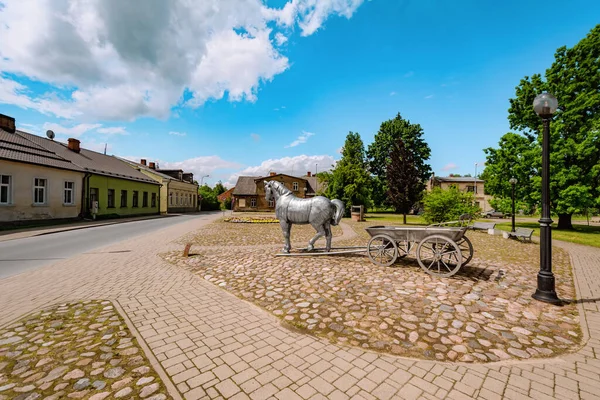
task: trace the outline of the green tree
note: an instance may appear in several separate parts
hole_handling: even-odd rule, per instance
[[[452,185],[449,189],[443,190],[438,187],[432,189],[423,199],[424,210],[423,217],[428,223],[438,223],[458,220],[459,216],[466,213],[474,216],[479,213],[479,209],[475,204],[474,194],[467,192],[462,192]]]
[[[375,136],[374,141],[368,146],[367,155],[371,174],[378,178],[380,185],[375,187],[373,196],[378,202],[385,198],[385,193],[387,192],[389,184],[387,177],[387,167],[390,161],[390,152],[397,140],[402,139],[406,148],[412,155],[416,171],[419,173],[424,190],[426,181],[431,175],[431,166],[425,162],[430,159],[431,151],[428,145],[422,137],[424,133],[422,127],[418,124],[411,124],[409,120],[403,119],[399,112],[395,118],[386,121],[381,124],[378,132]]]
[[[227,191],[227,190],[224,186],[220,180],[219,180],[213,189],[213,191],[215,194],[217,196]]]
[[[596,25],[581,41],[571,48],[564,46],[558,49],[555,54],[555,60],[550,68],[546,70],[544,78],[539,74],[523,78],[516,89],[516,98],[510,99],[509,118],[511,128],[521,131],[538,149],[538,155],[534,160],[535,174],[532,179],[538,193],[541,186],[541,179],[539,175],[541,164],[540,150],[542,137],[542,120],[534,113],[532,105],[535,96],[544,91],[552,92],[558,99],[559,107],[551,122],[550,143],[551,148],[550,163],[550,188],[551,208],[559,215],[558,228],[572,228],[571,219],[572,214],[600,204],[600,25]]]
[[[341,200],[345,203],[346,215],[350,215],[350,209],[352,205],[364,205],[366,209],[371,205],[370,196],[371,178],[367,170],[364,145],[358,133],[349,132],[344,145],[341,158],[336,164],[328,177],[327,187],[324,194],[331,199],[336,198]]]
[[[540,183],[537,175],[536,162],[540,155],[536,142],[522,135],[510,132],[501,137],[498,148],[490,148],[484,149],[486,156],[486,166],[480,177],[485,181],[485,188],[486,194],[490,194],[498,198],[512,198],[512,186],[509,181],[513,177],[517,179],[515,187],[515,199],[527,204],[526,211],[531,214],[541,200],[539,188]]]
[[[202,185],[204,186],[199,187],[198,192],[202,196],[201,205],[201,211],[208,211],[219,210],[220,208],[219,202],[215,193],[207,184]]]
[[[386,174],[388,182],[388,193],[389,202],[395,207],[396,211],[403,214],[403,223],[406,224],[406,216],[411,209],[422,197],[424,187],[421,174],[417,169],[414,160],[413,153],[407,149],[402,138],[398,138],[393,145],[390,154],[390,159],[386,170]]]

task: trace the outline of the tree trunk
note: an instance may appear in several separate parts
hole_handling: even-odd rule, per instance
[[[558,214],[559,218],[557,229],[573,229],[572,222],[571,220],[572,214]]]
[[[406,225],[407,223],[407,215],[405,212],[403,215],[403,224]]]

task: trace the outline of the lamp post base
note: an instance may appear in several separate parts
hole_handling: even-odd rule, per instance
[[[558,297],[554,289],[555,286],[554,281],[554,276],[539,273],[537,278],[538,280],[538,287],[532,297],[537,300],[540,301],[556,305],[563,305],[562,301]]]

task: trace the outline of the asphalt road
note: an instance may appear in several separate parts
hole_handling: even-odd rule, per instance
[[[171,217],[137,221],[80,229],[0,242],[0,279],[44,266],[48,264],[99,248],[154,231],[188,221],[195,218],[209,218],[211,214],[195,214],[193,215],[180,215]]]

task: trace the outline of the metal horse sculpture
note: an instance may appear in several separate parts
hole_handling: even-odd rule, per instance
[[[275,181],[264,181],[266,197],[267,201],[275,200],[276,204],[276,216],[279,220],[285,240],[285,244],[283,252],[289,253],[291,248],[290,239],[290,235],[292,224],[311,224],[317,233],[309,242],[307,250],[311,252],[314,248],[314,243],[322,236],[326,236],[326,250],[330,252],[332,235],[331,230],[331,225],[338,225],[344,213],[344,203],[339,199],[330,200],[322,196],[318,196],[311,198],[298,198],[287,188],[282,183]]]

